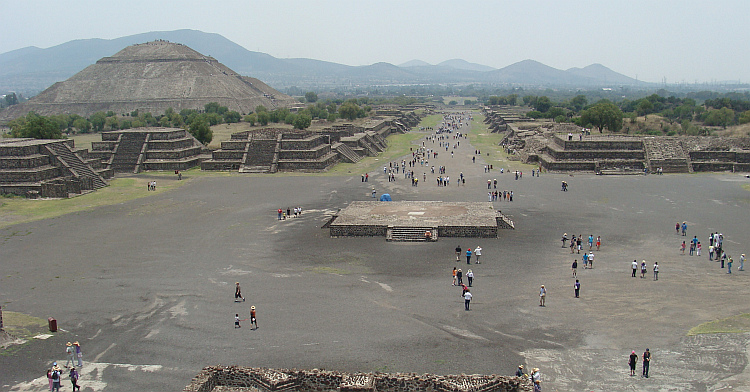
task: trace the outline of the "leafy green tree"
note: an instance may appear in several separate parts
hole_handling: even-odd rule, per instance
[[[169,116],[165,115],[159,119],[159,125],[162,127],[170,127],[171,124]]]
[[[114,116],[110,116],[112,117],[106,117],[105,124],[106,127],[110,130],[115,130],[119,129],[119,123],[116,117]]]
[[[734,124],[735,112],[728,107],[723,107],[720,109],[712,109],[707,112],[704,119],[704,124],[711,126],[720,126],[725,127]]]
[[[585,124],[590,124],[598,129],[602,134],[604,127],[613,132],[617,132],[622,128],[624,113],[614,104],[607,100],[602,100],[590,108],[583,111],[580,119],[580,123]]]
[[[208,120],[203,116],[197,118],[190,124],[189,131],[198,141],[205,145],[209,144],[213,138],[213,133],[210,128]]]
[[[257,119],[259,124],[263,126],[269,125],[268,124],[270,120],[270,114],[266,111],[258,111],[257,114]]]
[[[518,94],[511,94],[507,96],[507,102],[509,105],[516,106],[517,104],[518,98]]]
[[[743,112],[742,112],[739,117],[739,123],[742,124],[750,123],[750,110],[748,110]]]
[[[48,139],[60,139],[63,137],[59,126],[53,121],[47,117],[38,115],[34,112],[29,112],[25,117],[25,121],[19,122],[19,126],[16,128],[11,128],[11,136],[21,138]]]
[[[254,113],[247,115],[244,117],[244,121],[248,123],[252,126],[254,126],[257,120],[257,115]]]
[[[355,120],[358,116],[358,112],[360,108],[355,104],[351,102],[347,102],[342,105],[338,108],[339,115],[343,118],[350,120]]]
[[[646,115],[654,112],[654,106],[652,102],[650,100],[646,99],[641,99],[636,106],[636,110],[639,115]]]
[[[316,93],[311,91],[305,93],[305,100],[308,102],[312,103],[317,101],[318,99],[318,97]]]
[[[338,115],[334,113],[330,113],[327,118],[327,121],[333,123],[338,117]]]
[[[539,96],[533,106],[538,111],[543,113],[548,111],[552,105],[551,100],[546,96]]]
[[[104,128],[106,121],[106,116],[104,112],[100,111],[99,112],[95,112],[89,119],[95,132],[102,132]]]
[[[91,129],[91,123],[87,120],[83,118],[78,118],[73,121],[73,127],[77,129],[78,129],[79,132],[84,133],[88,133]]]
[[[294,128],[299,129],[305,129],[309,127],[311,125],[312,119],[308,114],[301,114],[297,115],[293,122]]]
[[[584,95],[578,95],[571,99],[571,104],[576,112],[578,112],[582,110],[588,103],[587,97]]]
[[[211,102],[204,105],[204,112],[207,113],[218,113],[220,105],[216,102]]]
[[[327,112],[328,110],[329,114],[336,114],[337,110],[337,106],[336,103],[332,102],[327,106]]]
[[[256,107],[255,112],[258,113],[262,112],[266,112],[268,111],[267,108],[262,105],[260,105]]]
[[[19,102],[17,96],[15,92],[14,92],[7,94],[4,98],[6,108],[7,107],[18,104]]]
[[[284,119],[284,123],[291,125],[294,124],[295,118],[296,120],[296,115],[292,113],[289,113]]]
[[[223,116],[224,122],[229,123],[236,123],[240,122],[241,118],[241,116],[239,112],[235,111],[227,111]]]
[[[452,100],[447,104],[452,105],[456,105],[459,103],[455,100]]]

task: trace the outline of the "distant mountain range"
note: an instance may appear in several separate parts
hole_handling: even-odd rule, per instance
[[[28,96],[38,93],[56,82],[65,80],[103,57],[111,56],[129,45],[161,39],[181,43],[205,55],[211,56],[240,74],[257,78],[276,88],[295,86],[307,89],[324,89],[337,86],[358,85],[469,83],[516,86],[559,87],[604,87],[618,85],[649,85],[618,73],[600,64],[593,64],[583,68],[559,70],[532,60],[526,60],[498,69],[457,59],[448,60],[435,65],[419,60],[413,60],[398,66],[384,62],[363,66],[351,66],[318,60],[302,58],[280,59],[264,53],[250,51],[218,34],[191,30],[150,32],[108,40],[100,39],[76,40],[45,49],[28,47],[0,54],[0,92],[15,91]]]

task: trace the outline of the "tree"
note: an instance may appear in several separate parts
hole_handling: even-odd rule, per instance
[[[311,91],[305,93],[305,100],[308,102],[312,103],[317,101],[318,99],[318,97],[316,93]]]
[[[720,126],[725,127],[734,124],[735,112],[731,109],[727,107],[723,107],[720,109],[712,109],[707,112],[705,116],[704,123],[710,126]]]
[[[511,94],[507,96],[507,102],[509,105],[516,106],[518,98],[518,95],[516,94]]]
[[[90,117],[89,121],[90,121],[95,132],[102,132],[104,128],[106,120],[106,116],[104,112],[100,111],[95,113]]]
[[[4,99],[5,101],[5,106],[7,107],[18,104],[18,99],[15,92],[14,92],[7,94]]]
[[[646,115],[654,112],[654,107],[653,103],[649,100],[644,98],[645,99],[640,100],[636,106],[636,111],[637,111],[639,115]]]
[[[571,99],[571,104],[576,111],[576,112],[580,111],[587,105],[588,101],[585,95],[578,95]]]
[[[200,116],[193,121],[190,125],[189,132],[200,142],[205,145],[209,144],[213,138],[213,133],[206,118],[202,116]]]
[[[211,102],[204,105],[204,109],[205,113],[218,113],[220,105],[216,102]]]
[[[247,115],[244,117],[244,121],[248,123],[250,123],[251,126],[254,126],[257,120],[257,115],[254,113]]]
[[[304,129],[308,128],[311,124],[312,119],[309,115],[305,114],[299,114],[301,115],[297,115],[295,119],[293,124],[296,129]]]
[[[266,111],[258,111],[257,116],[257,120],[259,124],[264,126],[268,125],[270,118],[270,114]]]
[[[229,123],[236,123],[240,122],[241,118],[241,116],[239,112],[235,111],[228,111],[223,115],[224,119],[224,122]]]
[[[749,110],[741,113],[739,117],[739,123],[742,124],[750,123],[750,110]]]
[[[82,133],[88,133],[91,129],[91,124],[88,120],[79,117],[74,120],[72,126],[77,129]]]
[[[170,122],[169,116],[165,115],[161,117],[159,121],[159,125],[162,127],[170,127],[171,123]]]
[[[339,115],[343,118],[350,120],[356,119],[358,115],[359,107],[355,104],[351,102],[347,102],[342,105],[338,108]]]
[[[533,105],[536,110],[543,113],[548,111],[552,105],[551,100],[546,96],[540,96]]]
[[[582,112],[580,123],[585,124],[590,124],[599,129],[600,133],[602,133],[604,127],[613,132],[619,131],[622,127],[624,113],[614,104],[607,100],[602,100],[592,107]]]
[[[47,139],[62,139],[62,132],[57,124],[47,117],[41,116],[34,112],[30,112],[25,116],[25,121],[21,122],[19,127],[13,128],[11,130],[11,136],[22,138]]]

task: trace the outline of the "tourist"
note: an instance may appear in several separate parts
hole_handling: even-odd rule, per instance
[[[474,276],[473,271],[470,269],[469,269],[466,274],[466,275],[468,282],[468,286],[471,287],[472,287]]]
[[[645,260],[643,260],[641,264],[641,278],[645,278],[645,275],[647,271],[647,268]]]
[[[744,268],[745,254],[741,254],[740,259],[740,264],[739,271],[744,271]]]
[[[462,285],[463,283],[463,274],[462,269],[458,269],[457,273],[457,277],[458,285]]]
[[[253,329],[257,330],[258,329],[258,325],[256,317],[256,308],[255,306],[251,306],[251,315],[250,317],[251,325],[255,325],[255,328]]]
[[[686,236],[687,226],[686,222],[684,221],[683,220],[681,228],[682,230],[682,236]]]
[[[598,252],[600,250],[601,242],[601,237],[599,236],[597,236],[596,241],[596,248]]]
[[[76,340],[73,344],[76,350],[76,354],[77,358],[78,366],[80,369],[83,365],[82,364],[82,351],[80,345],[81,344],[77,341]]]
[[[679,234],[680,227],[680,223],[678,221],[675,226],[676,232],[676,234]]]
[[[589,250],[592,250],[594,241],[594,238],[592,234],[588,237]]]
[[[541,376],[540,372],[538,368],[533,368],[530,377],[531,381],[535,383],[541,382]]]
[[[69,362],[70,363],[75,366],[75,349],[72,344],[71,342],[67,342],[66,345],[67,360],[65,366],[67,369],[68,367]]]
[[[466,261],[467,265],[470,265],[471,255],[472,257],[472,252],[470,248],[467,248],[466,255]]]
[[[475,246],[474,252],[476,260],[476,262],[474,263],[478,264],[480,263],[480,259],[482,248],[478,246],[476,248]]]
[[[524,365],[522,364],[518,366],[516,373],[516,377],[522,377],[525,375],[524,370]]]
[[[590,270],[591,269],[593,269],[594,257],[594,256],[593,252],[590,252],[588,256],[588,261]]]
[[[471,291],[467,289],[465,293],[464,294],[465,306],[465,310],[468,311],[470,310],[470,304],[472,297]]]
[[[74,391],[79,390],[80,392],[80,387],[77,383],[79,378],[79,374],[76,369],[74,365],[70,370],[69,374],[69,378],[72,384],[72,390]]]
[[[714,251],[715,249],[712,243],[709,247],[709,259],[710,261],[713,260],[714,255]]]
[[[235,321],[235,329],[237,328],[241,328],[240,321],[241,321],[238,314],[235,314],[234,323]]]
[[[577,264],[578,266],[577,260],[574,260],[574,261],[571,266],[572,270],[572,277],[575,278],[577,277]]]
[[[59,392],[61,387],[61,368],[57,365],[56,361],[53,366],[51,375],[52,383],[52,391],[56,391]]]
[[[632,270],[632,277],[636,277],[638,266],[638,264],[636,260],[633,260],[632,264],[631,262]]]
[[[457,269],[458,268],[454,267],[452,273],[452,285],[455,286],[457,285]]]
[[[684,241],[682,241],[682,243],[680,247],[681,254],[684,255],[685,253],[686,246],[686,242]]]
[[[696,256],[701,256],[702,245],[699,241],[696,246]]]
[[[544,307],[545,305],[545,303],[547,291],[544,285],[541,285],[540,290],[540,306]]]
[[[643,368],[642,377],[648,378],[649,369],[650,365],[651,354],[648,348],[647,348],[643,354],[642,358],[643,362]]]
[[[47,371],[47,377],[49,385],[49,390],[52,391],[53,387],[53,380],[52,378],[53,368],[49,368]],[[53,363],[53,367],[57,364],[55,363],[57,362]]]
[[[578,279],[576,279],[576,281],[574,285],[575,298],[579,298],[580,288],[580,283]]]
[[[584,253],[583,258],[582,256],[584,267],[584,269],[587,269],[588,267],[588,254]]]
[[[278,212],[278,220],[282,220],[282,216],[283,212],[281,208],[279,208],[277,212]]]
[[[533,391],[536,392],[542,392],[541,381],[542,380],[535,380],[533,386]]]
[[[565,234],[563,235],[561,240],[562,242],[562,247],[563,249],[566,245],[567,240],[568,242],[567,233],[563,233]]]
[[[636,368],[638,357],[634,350],[630,354],[628,362],[630,369],[630,376],[634,376],[636,371]]]
[[[236,281],[235,286],[235,302],[239,302],[239,299],[243,300],[241,301],[244,302],[245,300],[246,299],[242,296],[241,291],[240,283]]]
[[[655,262],[653,268],[653,276],[654,276],[653,280],[656,281],[658,280],[659,269],[658,262]]]
[[[460,257],[462,249],[461,248],[459,244],[455,249],[456,255],[456,260],[457,262],[460,261]]]
[[[727,273],[730,274],[732,273],[731,270],[732,265],[733,261],[734,260],[730,257],[728,260],[727,267],[728,269]]]

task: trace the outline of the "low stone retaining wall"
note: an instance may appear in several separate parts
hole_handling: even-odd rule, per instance
[[[225,367],[214,366],[204,368],[182,392],[212,392],[216,387],[233,388],[256,388],[263,392],[289,391],[300,392],[460,392],[531,392],[534,388],[528,378],[492,375],[450,375],[444,376],[428,374],[400,373],[346,373],[314,369],[308,370],[251,368],[234,366]]]

